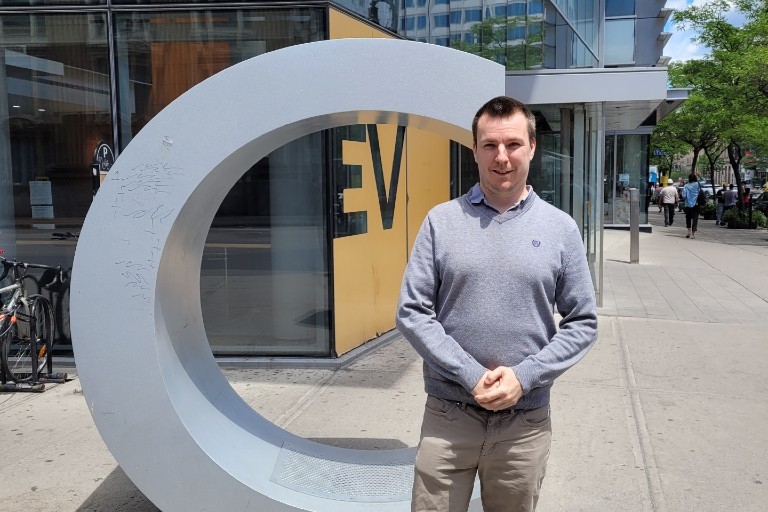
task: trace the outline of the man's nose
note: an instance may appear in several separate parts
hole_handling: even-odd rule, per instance
[[[500,145],[497,147],[497,151],[496,160],[502,162],[507,161],[508,159],[506,148],[504,145]]]

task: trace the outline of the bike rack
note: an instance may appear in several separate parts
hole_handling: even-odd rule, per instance
[[[393,123],[431,131],[471,147],[471,122],[477,109],[488,99],[505,93],[505,69],[497,63],[444,47],[400,40],[344,39],[299,45],[265,54],[226,69],[183,94],[144,127],[117,160],[93,202],[80,235],[71,282],[71,323],[77,368],[89,410],[107,446],[131,480],[162,511],[210,510],[268,511],[409,511],[415,449],[375,451],[343,449],[319,444],[288,433],[260,416],[234,392],[215,362],[203,327],[198,278],[206,234],[220,203],[245,169],[287,142],[322,129],[355,124]],[[471,507],[479,508],[479,490],[476,484]]]

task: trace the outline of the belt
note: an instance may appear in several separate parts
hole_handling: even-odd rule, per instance
[[[452,402],[463,411],[466,411],[467,408],[472,409],[476,411],[491,414],[512,414],[516,413],[520,411],[520,409],[509,408],[496,411],[490,410],[483,407],[479,405],[474,403],[456,402]]]

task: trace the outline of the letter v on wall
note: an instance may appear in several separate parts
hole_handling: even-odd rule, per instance
[[[403,126],[398,126],[396,136],[389,187],[385,187],[383,167],[377,125],[370,123],[367,127],[369,143],[371,148],[371,152],[374,174],[378,195],[383,229],[391,229],[393,224],[394,215],[396,203],[398,185],[406,128]]]

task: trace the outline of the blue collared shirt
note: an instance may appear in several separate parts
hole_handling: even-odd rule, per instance
[[[483,204],[494,211],[498,211],[488,203],[478,182],[472,187],[468,193],[468,198],[471,203],[476,204]],[[526,185],[526,193],[524,198],[506,211],[514,210],[525,204],[525,203],[531,195],[532,188],[530,185]],[[501,211],[496,213],[502,213]]]

